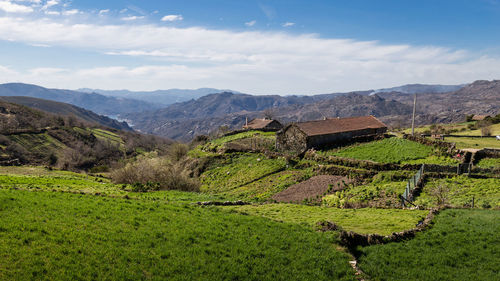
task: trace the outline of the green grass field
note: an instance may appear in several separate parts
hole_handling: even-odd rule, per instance
[[[415,204],[427,207],[436,206],[438,200],[435,191],[439,186],[443,187],[443,192],[441,193],[445,199],[445,201],[453,206],[460,207],[471,205],[472,199],[474,197],[475,203],[475,207],[484,208],[500,208],[500,179],[496,178],[478,179],[462,175],[444,179],[433,179],[426,183],[420,196],[415,200]]]
[[[229,197],[234,198],[239,200],[263,202],[264,201],[270,200],[273,195],[282,191],[292,185],[305,180],[312,176],[312,169],[303,169],[299,170],[287,170],[273,174],[251,183],[228,191],[223,194]]]
[[[477,166],[484,168],[500,168],[500,158],[483,158],[485,159],[481,159],[478,163]]]
[[[383,235],[387,235],[396,231],[400,231],[414,227],[417,223],[427,215],[428,211],[424,210],[379,209],[364,208],[360,209],[343,209],[292,204],[266,204],[262,205],[250,205],[223,207],[226,209],[233,210],[251,215],[269,218],[277,221],[294,223],[306,225],[312,228],[318,221],[331,221],[341,226],[344,230],[353,231],[360,233],[375,233]]]
[[[203,173],[200,178],[201,178],[202,185],[201,190],[203,191],[215,193],[225,192],[246,185],[267,175],[269,175],[279,171],[285,168],[286,164],[284,158],[272,159],[267,159],[264,155],[256,154],[245,153],[241,154],[232,154],[231,157],[220,163],[216,166]]]
[[[469,130],[461,132],[455,133],[458,135],[466,135],[479,136],[483,135],[481,133],[481,129],[478,129],[474,130]],[[489,127],[491,131],[491,135],[500,135],[500,124],[494,124],[490,126]]]
[[[359,266],[372,280],[405,280],[409,281],[414,280],[438,281],[445,280],[500,280],[500,274],[500,233],[500,211],[476,210],[446,210],[437,216],[434,226],[430,230],[417,234],[416,238],[404,242],[373,246],[362,249]]]
[[[419,159],[424,159],[430,156],[433,152],[433,148],[431,147],[407,140],[394,137],[395,138],[389,138],[378,141],[355,145],[338,150],[328,151],[322,153],[328,155],[365,160],[369,160],[382,163],[400,163],[404,161]]]
[[[268,219],[225,212],[215,208],[203,208],[188,204],[167,204],[157,201],[135,200],[63,193],[45,192],[33,192],[17,190],[0,190],[0,280],[293,280],[355,280],[353,272],[348,263],[349,255],[335,250],[334,239],[332,233],[318,233],[298,225],[274,222]]]
[[[476,138],[454,137],[446,137],[444,141],[448,142],[452,142],[456,144],[456,147],[460,149],[471,148],[475,149],[488,148],[500,148],[500,141],[495,139],[496,138]]]
[[[241,141],[246,139],[265,140],[269,141],[274,142],[275,138],[275,132],[250,131],[244,132],[219,138],[210,141],[203,145],[199,145],[187,153],[192,157],[202,157],[207,156],[214,155],[217,150],[221,148],[228,143]]]

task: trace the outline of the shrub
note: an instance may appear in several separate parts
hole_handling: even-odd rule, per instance
[[[185,156],[186,156],[189,149],[188,145],[180,143],[175,143],[170,146],[169,149],[168,153],[171,159],[175,161],[179,161],[181,159]]]
[[[116,183],[127,184],[132,184],[132,191],[165,190],[172,190],[195,191],[199,190],[199,183],[195,178],[190,177],[191,171],[179,163],[173,163],[163,158],[145,155],[140,157],[134,162],[126,164],[124,167],[112,171],[111,176],[112,180]]]

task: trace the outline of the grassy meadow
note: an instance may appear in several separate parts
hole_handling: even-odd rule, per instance
[[[499,268],[500,260],[498,254],[500,250],[500,210],[450,210],[444,211],[438,215],[432,228],[422,233],[418,233],[414,239],[398,243],[372,246],[361,249],[361,256],[359,260],[359,267],[373,280],[409,280],[424,280],[428,281],[455,280],[499,280],[500,274]]]
[[[438,198],[445,203],[457,207],[471,206],[472,202],[472,198],[474,198],[476,208],[500,208],[500,179],[496,178],[470,178],[464,175],[461,175],[450,178],[438,179],[432,179],[428,181],[424,187],[420,196],[416,199],[415,204],[427,207],[438,206]]]
[[[17,190],[0,190],[0,280],[209,280],[288,280],[298,278],[304,280],[355,280],[352,270],[348,264],[349,255],[335,250],[332,234],[315,232],[298,225],[274,222],[263,218],[223,212],[216,208],[203,208],[188,204],[167,204],[158,201],[134,200],[75,194],[47,192],[33,192]]]
[[[400,163],[404,161],[420,159],[424,159],[430,156],[433,152],[433,148],[431,147],[407,140],[395,137],[362,144],[359,144],[348,147],[330,151],[323,152],[323,154],[362,160],[369,160],[382,163]]]

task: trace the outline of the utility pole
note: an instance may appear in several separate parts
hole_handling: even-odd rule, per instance
[[[415,117],[416,107],[417,95],[415,92],[414,100],[413,109],[412,124],[412,136],[414,136],[414,131]]]

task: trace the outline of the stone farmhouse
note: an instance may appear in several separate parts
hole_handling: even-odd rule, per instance
[[[276,136],[276,148],[282,151],[287,150],[301,153],[312,148],[318,149],[324,147],[333,146],[354,141],[357,139],[373,138],[377,136],[382,135],[387,131],[387,126],[383,123],[373,116],[364,116],[362,117],[340,118],[329,118],[322,120],[293,123],[287,126],[278,132]]]
[[[250,130],[254,130],[273,131],[277,131],[283,128],[283,125],[279,122],[275,120],[269,119],[260,119],[256,118],[258,119],[254,119],[247,123],[243,126],[243,129]]]

